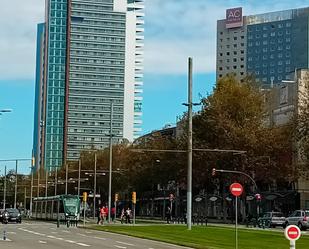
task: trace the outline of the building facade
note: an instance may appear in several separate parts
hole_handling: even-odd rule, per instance
[[[237,78],[241,80],[248,75],[254,75],[261,84],[273,84],[278,83],[285,79],[296,69],[309,67],[309,43],[308,39],[309,29],[309,8],[294,9],[248,16],[242,16],[242,8],[228,9],[226,19],[217,21],[217,80],[227,74],[235,74]],[[228,26],[229,22],[237,22],[238,15],[242,22],[236,25]]]
[[[265,118],[265,125],[272,127],[273,126],[282,126],[287,124],[303,110],[303,103],[308,103],[308,87],[309,69],[299,69],[292,73],[288,76],[289,80],[282,80],[279,84],[275,84],[272,88],[263,89],[265,96],[265,102],[268,114]],[[309,209],[309,182],[308,178],[309,172],[302,172],[302,173],[295,184],[295,190],[298,191],[299,197],[299,208],[305,209]],[[301,140],[294,145],[295,149],[295,153],[290,152],[291,167],[298,165],[298,166],[303,164],[303,153]]]
[[[102,149],[108,146],[111,135],[114,141],[125,138],[131,141],[141,133],[141,114],[143,76],[144,0],[46,0],[46,7],[44,41],[40,47],[44,61],[40,63],[44,76],[37,80],[38,89],[43,89],[43,93],[36,99],[35,108],[41,108],[41,117],[35,112],[35,128],[34,135],[35,155],[37,164],[48,168],[59,167],[68,160],[75,160],[79,158],[79,153],[83,150]]]

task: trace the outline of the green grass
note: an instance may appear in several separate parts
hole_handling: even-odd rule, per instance
[[[231,228],[221,227],[192,227],[192,231],[188,231],[185,226],[171,225],[152,225],[144,226],[138,225],[140,226],[96,226],[90,227],[93,229],[124,234],[132,236],[166,242],[199,249],[235,249],[235,230]],[[256,230],[246,229],[239,229],[238,232],[239,249],[280,249],[289,248],[289,241],[285,239],[283,232],[276,232]],[[296,249],[309,249],[309,236],[302,236],[296,243]]]

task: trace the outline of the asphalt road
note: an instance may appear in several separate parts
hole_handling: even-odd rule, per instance
[[[70,249],[80,249],[87,248],[100,249],[104,248],[109,249],[182,249],[185,248],[169,244],[153,241],[135,238],[126,236],[103,232],[72,227],[68,228],[62,225],[58,228],[52,223],[30,221],[26,221],[21,224],[16,224],[0,225],[0,249],[57,249],[61,248]],[[5,227],[6,229],[7,240],[3,241],[3,233]]]

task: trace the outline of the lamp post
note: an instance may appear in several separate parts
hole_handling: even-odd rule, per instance
[[[94,190],[93,205],[94,214],[93,215],[95,221],[96,215],[96,188],[97,172],[97,154],[95,151],[95,156],[94,171]]]
[[[5,209],[6,201],[6,167],[5,165],[4,176],[4,186],[3,201],[3,209]]]
[[[15,184],[14,199],[14,207],[16,210],[17,195],[17,186],[18,178],[17,180],[18,176],[17,174],[18,166],[18,160],[16,160],[15,176]]]
[[[113,125],[112,127],[113,111],[113,102],[111,102],[110,119],[110,131],[109,152],[109,184],[108,201],[108,223],[112,222],[111,221],[111,198],[112,178],[112,143],[112,133]]]

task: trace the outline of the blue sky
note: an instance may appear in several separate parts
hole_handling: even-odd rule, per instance
[[[225,18],[225,8],[243,6],[245,15],[309,6],[308,0],[263,0],[259,1],[253,0],[165,0],[146,0],[145,31],[145,73],[143,111],[143,127],[144,133],[161,128],[166,124],[174,124],[177,116],[182,115],[186,108],[180,104],[187,101],[187,57],[192,56],[194,60],[194,101],[198,101],[200,95],[204,96],[212,90],[215,80],[216,20]],[[30,0],[24,1],[12,0],[7,2],[1,8],[0,21],[1,25],[0,34],[0,109],[11,108],[15,111],[0,116],[0,159],[21,158],[30,158],[32,146],[33,118],[34,86],[35,58],[36,24],[44,20],[44,0]],[[21,169],[24,173],[31,163],[21,163]],[[0,174],[2,174],[4,163],[0,163]],[[9,168],[13,168],[14,164],[6,163]]]

